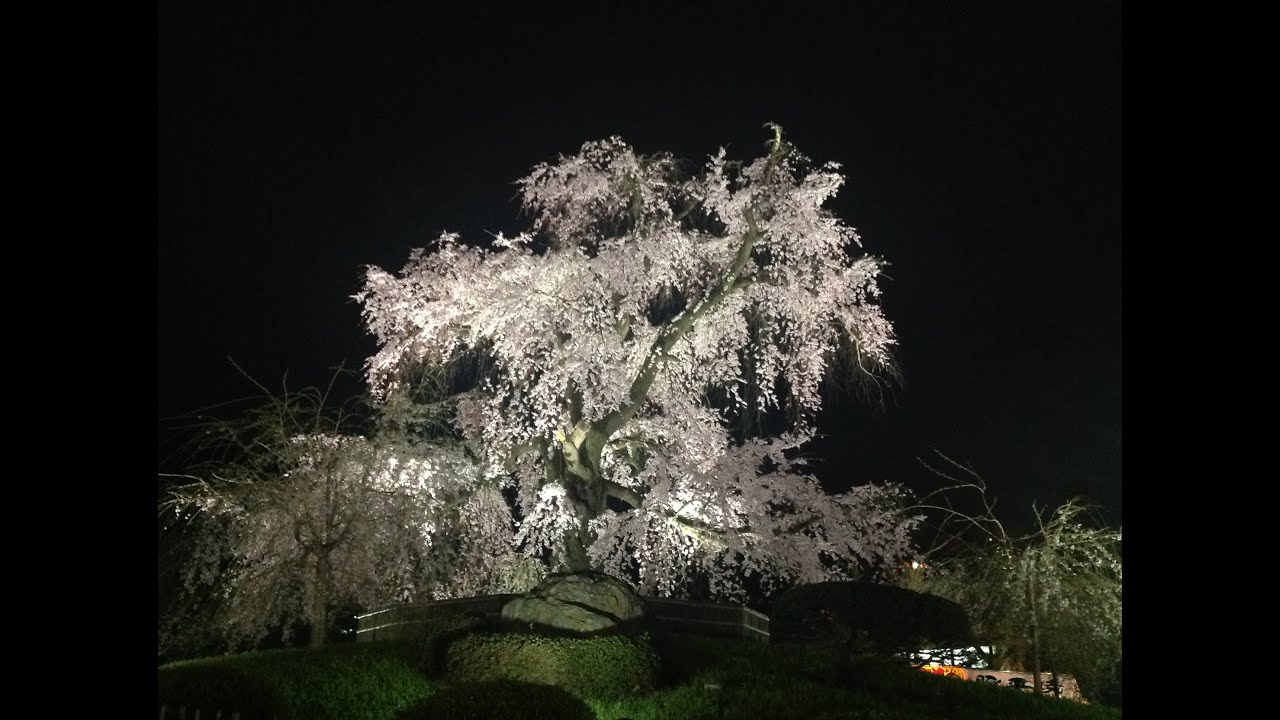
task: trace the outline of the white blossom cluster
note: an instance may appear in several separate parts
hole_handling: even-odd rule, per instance
[[[539,572],[515,548],[510,510],[500,493],[484,482],[477,466],[455,445],[406,448],[357,436],[314,434],[293,437],[275,453],[279,475],[244,475],[197,482],[173,492],[171,504],[187,518],[207,523],[205,532],[196,533],[184,580],[188,594],[216,586],[220,595],[219,632],[233,643],[255,643],[276,626],[289,631],[292,621],[318,622],[323,609],[343,604],[368,608],[458,595],[523,590],[535,583]]]
[[[585,144],[578,154],[538,166],[520,184],[524,207],[533,219],[529,231],[477,248],[446,232],[428,249],[416,251],[399,274],[372,267],[357,298],[380,349],[367,362],[367,379],[376,395],[399,391],[406,363],[446,364],[467,352],[485,352],[494,369],[456,409],[457,429],[478,448],[489,480],[516,483],[521,521],[517,541],[530,554],[563,552],[562,538],[587,527],[591,558],[599,567],[635,574],[652,591],[668,593],[695,571],[710,573],[721,594],[734,594],[743,574],[813,580],[905,554],[913,521],[896,514],[895,489],[866,487],[833,497],[783,455],[806,440],[822,401],[819,386],[838,347],[852,348],[861,367],[872,372],[888,363],[894,330],[877,303],[880,260],[857,254],[858,234],[822,207],[844,181],[833,163],[812,170],[806,158],[778,139],[768,155],[744,166],[727,160],[723,149],[689,178],[670,155],[640,156],[617,137]],[[707,401],[714,394],[740,407],[753,397],[761,412],[798,408],[798,423],[792,436],[739,444],[728,429],[729,409]],[[599,501],[605,494],[629,507],[610,511]]]

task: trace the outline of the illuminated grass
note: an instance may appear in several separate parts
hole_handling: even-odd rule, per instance
[[[598,720],[726,720],[756,718],[779,720],[1006,720],[1120,720],[1119,709],[1040,697],[1008,688],[941,677],[885,663],[849,661],[822,649],[770,646],[744,640],[663,634],[654,637],[663,664],[658,690],[611,701],[588,701]],[[412,648],[408,643],[374,643],[321,649],[273,651],[177,663],[161,669],[162,701],[170,702],[188,692],[238,697],[256,708],[270,709],[282,720],[292,718],[362,720],[397,720],[397,713],[438,690],[455,684],[447,678],[429,681],[411,666]]]
[[[985,720],[1016,718],[1023,720],[1110,720],[1122,717],[1117,709],[1033,696],[1007,688],[945,678],[882,663],[842,661],[831,653],[810,649],[769,647],[745,641],[666,635],[659,648],[666,665],[666,687],[648,695],[611,702],[591,703],[600,720],[707,720],[729,718],[774,718],[778,720],[858,719]]]

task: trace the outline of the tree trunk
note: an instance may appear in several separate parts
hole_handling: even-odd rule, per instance
[[[594,540],[588,523],[605,511],[605,482],[598,469],[606,437],[593,426],[578,423],[569,435],[559,434],[561,463],[558,468],[548,464],[547,479],[563,485],[578,517],[578,526],[565,532],[564,557],[554,558],[554,563],[563,572],[581,572],[590,569],[591,565],[587,550]]]
[[[555,559],[561,571],[575,573],[591,569],[590,557],[587,551],[594,539],[590,529],[590,521],[599,515],[603,510],[602,503],[596,502],[598,493],[593,485],[602,486],[602,482],[592,483],[583,483],[572,477],[562,478],[569,490],[571,500],[579,520],[577,526],[566,531],[564,544],[565,550],[564,557]]]
[[[587,545],[581,532],[572,530],[566,532],[565,545],[565,556],[559,559],[560,571],[573,573],[582,572],[590,569],[590,559],[586,549]]]
[[[318,554],[315,575],[316,586],[310,615],[312,619],[309,647],[318,648],[326,645],[328,630],[328,610],[327,603],[329,595],[330,571],[328,553]]]
[[[1033,654],[1033,688],[1036,695],[1041,695],[1041,679],[1040,648],[1038,628],[1038,610],[1035,589],[1035,566],[1033,566],[1029,581],[1031,598],[1031,623]]]

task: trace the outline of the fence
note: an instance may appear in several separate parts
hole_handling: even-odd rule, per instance
[[[697,602],[673,599],[645,598],[650,618],[660,627],[696,633],[742,637],[767,643],[770,637],[768,616],[744,606]]]
[[[658,627],[696,633],[741,637],[765,642],[769,640],[769,618],[764,614],[742,606],[645,597],[648,618]],[[448,614],[480,613],[488,617],[500,617],[503,605],[517,595],[505,594],[446,600],[387,608],[358,616],[357,642],[410,638],[427,618]]]
[[[503,594],[444,600],[426,603],[391,607],[358,616],[357,642],[402,639],[409,638],[427,618],[451,614],[481,613],[487,617],[499,617],[503,606],[510,600],[519,596],[514,594]]]

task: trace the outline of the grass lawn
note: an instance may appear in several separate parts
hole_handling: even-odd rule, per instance
[[[821,649],[771,646],[744,640],[661,633],[653,638],[662,662],[660,687],[655,691],[618,700],[585,699],[600,720],[720,720],[739,718],[803,719],[1022,720],[1110,720],[1122,717],[1119,709],[1030,695],[1014,689],[948,678],[876,662],[853,662]],[[370,643],[335,646],[317,651],[303,649],[265,652],[171,664],[160,669],[161,701],[174,705],[176,696],[198,692],[206,703],[219,696],[262,708],[270,706],[281,720],[394,720],[400,710],[450,684],[448,678],[428,679],[412,670],[412,652],[407,643]],[[271,698],[250,698],[265,693]]]
[[[1118,709],[1049,698],[1038,698],[1011,688],[991,686],[878,663],[842,661],[827,651],[770,646],[739,640],[668,634],[654,640],[664,663],[664,687],[649,695],[610,703],[591,703],[599,720],[710,719],[714,718],[847,719],[992,720],[1014,718],[1021,720],[1108,720],[1122,717]]]

